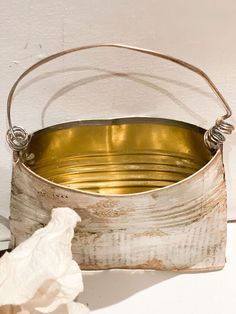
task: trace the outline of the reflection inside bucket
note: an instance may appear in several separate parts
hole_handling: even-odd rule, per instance
[[[105,194],[119,194],[136,193],[164,187],[180,181],[193,174],[205,165],[212,157],[204,142],[204,130],[190,124],[172,120],[149,118],[126,118],[110,120],[98,121],[72,122],[44,129],[34,133],[26,154],[33,154],[35,159],[24,162],[31,170],[42,177],[55,183],[76,189]]]

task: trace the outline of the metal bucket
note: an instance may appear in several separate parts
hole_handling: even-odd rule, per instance
[[[31,235],[34,231],[48,222],[52,207],[70,206],[82,217],[82,223],[78,225],[73,242],[73,251],[74,257],[84,269],[134,268],[196,271],[221,269],[225,262],[226,226],[227,221],[225,176],[222,158],[224,135],[232,132],[234,126],[224,121],[231,116],[231,110],[222,95],[207,75],[198,68],[178,59],[157,52],[134,47],[114,44],[104,44],[76,48],[57,53],[42,60],[32,66],[21,75],[11,89],[8,100],[8,114],[9,128],[6,139],[14,152],[10,222],[12,237],[12,246],[16,246]],[[14,93],[18,84],[29,72],[46,63],[65,54],[98,47],[109,47],[124,48],[169,60],[187,68],[203,77],[222,102],[226,111],[225,115],[217,119],[216,124],[208,131],[194,125],[174,120],[151,118],[128,118],[71,122],[46,128],[29,135],[23,128],[13,126],[11,120],[11,105]]]

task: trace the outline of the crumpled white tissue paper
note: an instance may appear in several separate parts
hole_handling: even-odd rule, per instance
[[[72,302],[83,289],[82,273],[78,265],[72,258],[71,246],[71,242],[74,235],[74,228],[81,219],[74,210],[67,208],[56,208],[52,210],[51,219],[47,226],[36,231],[29,239],[22,243],[10,253],[5,253],[0,260],[0,314],[30,314],[34,313],[77,314],[85,314],[89,313],[88,308],[81,303]]]

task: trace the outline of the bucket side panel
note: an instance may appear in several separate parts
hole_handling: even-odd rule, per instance
[[[73,251],[74,257],[84,269],[136,268],[147,269],[180,270],[188,271],[213,270],[223,268],[225,261],[226,229],[227,224],[226,209],[226,191],[221,151],[219,151],[212,161],[203,169],[190,178],[168,188],[130,195],[102,195],[85,193],[60,187],[40,179],[30,172],[19,163],[14,164],[12,184],[11,207],[11,230],[14,241],[13,246],[18,244],[27,238],[36,230],[46,224],[49,220],[52,208],[66,206],[75,209],[82,218],[82,222],[77,226],[73,243]]]

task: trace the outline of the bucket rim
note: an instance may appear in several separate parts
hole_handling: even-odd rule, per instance
[[[175,183],[160,188],[150,189],[150,190],[133,193],[120,194],[116,193],[101,193],[86,191],[87,190],[76,189],[53,182],[37,174],[27,166],[23,162],[19,157],[14,163],[17,164],[22,168],[30,175],[34,177],[40,181],[48,184],[52,187],[57,187],[65,191],[69,191],[75,193],[79,193],[96,197],[106,197],[110,198],[123,197],[130,197],[141,196],[163,190],[175,188],[178,185],[184,184],[189,181],[195,176],[200,175],[206,171],[216,159],[222,157],[223,144],[216,152],[212,153],[212,157],[205,165],[195,172],[189,176]],[[149,122],[158,123],[163,122],[167,125],[173,125],[180,126],[197,131],[203,135],[206,131],[205,129],[196,125],[181,121],[177,120],[167,119],[163,118],[143,117],[127,117],[125,118],[104,119],[94,120],[84,120],[72,121],[54,125],[39,130],[32,133],[31,132],[31,136],[52,130],[58,130],[75,125],[103,125],[122,124],[123,122],[136,123],[142,123]]]

